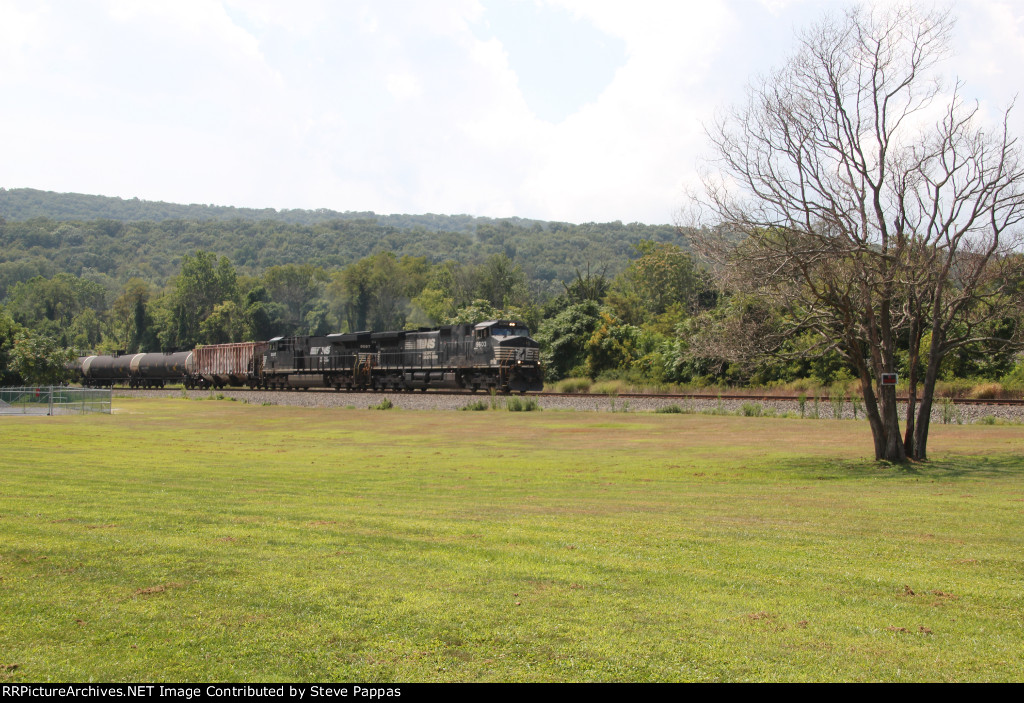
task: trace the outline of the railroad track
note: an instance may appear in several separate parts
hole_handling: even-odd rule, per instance
[[[627,399],[642,399],[646,398],[713,401],[717,400],[763,402],[799,402],[800,397],[791,395],[714,394],[665,394],[643,393],[620,393],[615,397]],[[971,405],[991,405],[1024,406],[1024,399],[986,399],[950,398],[954,404]],[[541,397],[547,396],[556,397],[592,397],[596,398],[605,397],[605,394],[580,394],[548,393],[542,392],[529,395]],[[908,396],[897,396],[897,402],[904,403],[908,402]],[[830,399],[828,395],[819,395],[818,400],[826,402]],[[807,395],[805,401],[813,401],[814,395]],[[942,402],[940,398],[936,397],[934,402]]]
[[[684,393],[680,394],[658,393],[577,393],[531,392],[526,396],[538,398],[589,399],[598,400],[613,397],[623,399],[675,400],[773,402],[799,402],[800,397],[793,395]],[[410,391],[336,391],[329,389],[293,389],[269,391],[258,391],[266,393],[328,393],[342,396],[360,393],[374,395],[396,394],[401,395],[414,393]],[[952,398],[951,403],[958,405],[985,406],[1024,406],[1024,399],[986,399]],[[489,397],[486,392],[477,392],[435,389],[429,391],[428,395],[480,398]],[[179,391],[176,387],[160,389],[133,389],[133,393],[144,394],[148,393],[161,394]],[[249,389],[228,387],[223,389],[194,390],[192,393],[244,391]],[[908,401],[907,396],[898,396],[897,401],[904,404]],[[828,402],[828,395],[818,395],[819,401]],[[806,395],[803,400],[813,402],[814,395]],[[944,402],[945,398],[935,398],[935,403]],[[115,391],[130,389],[115,387]]]

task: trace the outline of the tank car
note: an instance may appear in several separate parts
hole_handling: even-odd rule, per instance
[[[83,385],[91,387],[108,387],[117,384],[125,384],[132,388],[162,388],[165,384],[183,382],[187,376],[187,369],[193,351],[168,353],[146,353],[115,355],[96,355],[82,358],[81,371]]]

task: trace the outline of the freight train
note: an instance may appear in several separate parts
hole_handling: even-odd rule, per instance
[[[504,393],[538,391],[544,386],[538,346],[523,323],[509,320],[494,320],[475,324],[460,324],[413,331],[360,332],[319,336],[276,337],[268,341],[203,346],[191,351],[82,357],[78,362],[83,386],[127,385],[133,388],[157,388],[180,382],[187,388],[222,388],[228,386],[247,386],[254,389],[299,389],[322,388],[356,391],[451,389],[490,390]]]

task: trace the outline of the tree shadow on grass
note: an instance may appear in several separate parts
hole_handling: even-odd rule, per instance
[[[900,479],[919,479],[944,480],[964,478],[979,479],[1024,477],[1024,456],[1013,454],[985,455],[944,455],[926,462],[910,462],[903,464],[865,460],[808,459],[794,461],[790,465],[794,473],[817,480],[840,480],[862,478],[902,480]]]

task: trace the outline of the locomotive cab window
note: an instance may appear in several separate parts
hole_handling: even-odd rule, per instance
[[[491,329],[493,336],[520,336],[524,337],[528,336],[528,330],[524,327],[495,327]]]

